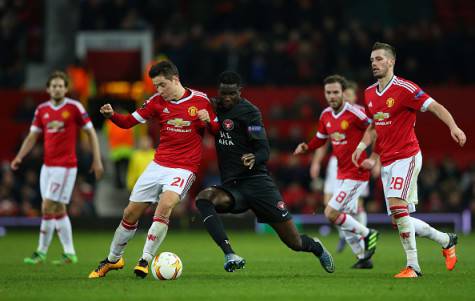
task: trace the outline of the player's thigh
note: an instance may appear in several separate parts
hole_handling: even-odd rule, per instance
[[[361,193],[365,190],[369,182],[365,181],[347,180],[339,181],[339,185],[335,193],[332,198],[329,202],[328,206],[332,208],[337,211],[352,214],[356,214],[358,210],[358,200]]]
[[[422,164],[422,157],[419,151],[419,153],[409,158],[398,160],[387,166],[382,167],[381,172],[381,176],[388,214],[390,214],[389,208],[390,206],[389,199],[399,199],[404,200],[407,204],[410,212],[415,212],[415,206],[418,202],[417,193],[417,180]]]
[[[155,210],[155,214],[156,216],[160,216],[169,217],[174,207],[179,203],[181,199],[180,194],[174,191],[167,190],[162,192],[159,198],[158,204]]]
[[[245,186],[241,192],[248,201],[250,207],[255,214],[259,222],[264,223],[269,223],[284,222],[292,218],[280,193],[277,187],[271,178],[267,176],[263,177],[257,177],[247,181]]]
[[[74,188],[77,172],[77,168],[56,167],[52,167],[43,165],[41,169],[40,176],[40,189],[43,200],[49,200],[65,204],[69,203],[71,198],[72,192]]]

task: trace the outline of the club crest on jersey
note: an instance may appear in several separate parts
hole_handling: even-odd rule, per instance
[[[172,125],[179,128],[186,126],[190,126],[191,124],[191,122],[186,120],[184,120],[181,118],[174,118],[176,119],[171,119],[167,121],[167,124]]]
[[[61,114],[62,118],[65,119],[69,118],[70,114],[70,112],[68,111],[63,111]]]
[[[222,122],[222,126],[224,130],[229,131],[233,130],[234,128],[234,122],[230,119],[226,119]]]
[[[349,125],[348,121],[344,120],[343,120],[340,125],[342,130],[346,130],[349,126]]]
[[[188,108],[188,114],[192,117],[196,116],[198,111],[198,109],[194,106],[192,106]]]
[[[394,106],[395,102],[396,101],[392,98],[389,98],[386,100],[386,104],[388,108],[390,108]]]

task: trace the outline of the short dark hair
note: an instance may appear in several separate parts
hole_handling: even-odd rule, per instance
[[[334,83],[340,83],[343,92],[348,86],[348,82],[345,77],[342,76],[337,74],[335,74],[333,75],[328,76],[323,80],[324,85]]]
[[[153,65],[150,69],[148,73],[149,77],[152,78],[156,77],[161,75],[165,77],[166,79],[171,80],[173,76],[179,76],[179,73],[177,68],[176,65],[171,62],[172,61],[165,60]]]
[[[57,70],[53,72],[52,72],[49,77],[46,84],[46,86],[48,89],[50,85],[52,80],[58,78],[63,80],[66,88],[69,84],[68,76],[64,72]]]
[[[396,48],[389,44],[381,42],[375,42],[372,48],[372,51],[381,49],[386,50],[395,60],[396,58]]]
[[[358,84],[354,81],[352,81],[348,80],[347,83],[347,87],[344,89],[351,89],[356,91],[357,89],[358,91]]]
[[[220,84],[224,84],[231,85],[236,84],[239,88],[241,85],[241,79],[238,73],[237,73],[233,71],[223,71],[219,76],[218,81],[218,85]]]

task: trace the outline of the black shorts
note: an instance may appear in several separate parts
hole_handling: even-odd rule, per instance
[[[260,176],[256,177],[252,177],[230,181],[216,187],[224,190],[231,194],[234,200],[234,203],[230,213],[241,213],[251,209],[255,214],[259,222],[264,223],[273,223],[286,221],[292,219],[291,215],[288,211],[280,193],[274,182],[270,176]]]

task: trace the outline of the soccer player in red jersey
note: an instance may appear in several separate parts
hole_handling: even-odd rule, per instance
[[[359,260],[353,267],[358,268],[372,268],[371,258],[375,251],[378,237],[378,232],[363,225],[354,218],[358,210],[358,197],[367,187],[370,174],[368,170],[354,166],[351,160],[351,154],[362,138],[371,121],[361,110],[343,100],[343,92],[347,85],[346,79],[338,75],[332,75],[324,79],[324,89],[325,97],[329,105],[322,113],[318,122],[317,133],[309,143],[300,143],[294,151],[296,155],[315,150],[326,145],[327,138],[331,140],[334,155],[338,158],[338,170],[337,174],[338,184],[330,200],[326,206],[324,213],[329,220],[343,231],[345,238]]]
[[[44,139],[44,163],[41,169],[40,178],[40,187],[42,198],[42,217],[38,247],[31,257],[25,258],[24,262],[28,264],[37,264],[45,261],[47,252],[53,236],[55,227],[64,250],[62,258],[52,262],[58,264],[78,262],[73,243],[71,222],[67,214],[66,206],[69,202],[74,186],[77,170],[76,145],[78,129],[84,129],[91,143],[93,155],[93,162],[91,168],[98,180],[104,171],[101,161],[98,141],[96,133],[88,115],[81,103],[64,96],[68,91],[68,81],[66,75],[62,72],[56,71],[51,74],[47,82],[47,91],[52,99],[39,105],[36,110],[29,134],[25,139],[17,155],[11,163],[11,169],[17,170],[25,157],[32,149],[41,135]]]
[[[375,148],[371,157],[363,162],[367,167],[371,167],[379,157],[382,165],[381,176],[384,189],[388,215],[392,216],[393,222],[397,227],[407,259],[407,266],[399,273],[394,276],[398,278],[414,278],[422,275],[418,260],[415,235],[428,238],[441,244],[447,270],[453,270],[457,261],[455,246],[457,242],[457,236],[453,233],[443,233],[433,228],[421,220],[411,217],[410,213],[415,211],[415,206],[418,202],[417,189],[417,179],[422,163],[421,153],[414,129],[417,111],[430,111],[446,124],[449,128],[452,138],[462,147],[466,141],[465,133],[460,129],[447,109],[432,98],[414,83],[394,75],[394,69],[396,58],[395,48],[389,44],[377,42],[373,47],[370,58],[373,75],[378,81],[374,84],[368,87],[365,92],[365,104],[367,115],[373,119],[373,126],[377,135]],[[359,167],[358,161],[361,155],[374,136],[368,131],[355,151],[352,156],[353,163]]]
[[[108,257],[99,263],[98,267],[90,273],[89,278],[104,277],[108,271],[123,268],[124,264],[123,254],[127,243],[135,234],[140,216],[151,204],[158,202],[154,215],[152,224],[148,232],[142,255],[133,271],[136,275],[143,278],[147,276],[149,264],[165,237],[168,229],[169,218],[173,209],[185,196],[195,179],[195,175],[198,170],[202,154],[201,142],[206,128],[214,132],[218,131],[219,125],[211,104],[206,94],[182,86],[176,66],[171,61],[163,61],[151,67],[149,73],[157,92],[132,114],[122,115],[115,112],[109,103],[101,107],[100,112],[121,128],[129,128],[139,123],[145,123],[148,119],[156,118],[160,123],[160,143],[157,149],[153,160],[138,179],[129,198],[130,202],[124,210],[123,218],[114,235]]]
[[[323,201],[325,206],[326,206],[338,187],[337,170],[337,157],[332,153],[327,164],[325,175],[323,194]],[[316,150],[312,159],[310,170],[310,175],[312,179],[316,179],[319,175],[322,162],[327,152],[328,148],[326,145],[325,147],[321,147]],[[347,87],[344,89],[343,94],[344,101],[348,102],[356,108],[364,112],[364,107],[358,104],[357,103],[357,96],[358,86],[356,82],[352,81],[347,81]],[[366,188],[360,195],[357,213],[354,217],[362,224],[365,226],[367,225],[367,216],[364,205],[363,197],[367,197],[369,194],[369,188],[367,185]],[[341,229],[342,228],[337,227],[340,238],[336,250],[339,253],[343,251],[346,244],[346,239],[344,234]],[[356,268],[363,267],[363,265],[355,265],[352,267]],[[370,265],[364,265],[365,268]],[[329,141],[325,144],[328,145]]]

